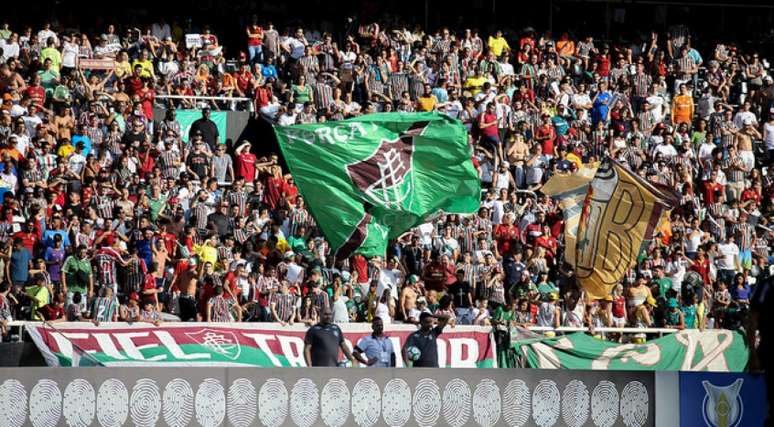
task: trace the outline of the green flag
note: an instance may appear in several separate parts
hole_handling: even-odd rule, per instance
[[[314,218],[334,250],[336,258],[344,258],[354,253],[370,256],[384,255],[388,240],[423,222],[430,216],[440,211],[451,213],[476,213],[480,203],[480,181],[471,160],[471,149],[465,127],[458,121],[438,113],[381,113],[367,115],[342,121],[274,128],[282,151],[301,194],[305,199]]]

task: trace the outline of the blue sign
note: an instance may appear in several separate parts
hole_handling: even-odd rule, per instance
[[[767,413],[766,387],[763,376],[740,373],[679,372],[680,427],[754,427],[763,426]]]

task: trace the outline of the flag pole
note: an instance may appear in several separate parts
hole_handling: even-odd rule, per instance
[[[43,320],[43,324],[48,327],[52,329],[67,340],[75,350],[79,351],[82,354],[87,358],[101,367],[107,367],[103,363],[87,352],[82,348],[69,339],[60,331],[55,327],[47,320]],[[71,361],[75,358],[71,357]]]

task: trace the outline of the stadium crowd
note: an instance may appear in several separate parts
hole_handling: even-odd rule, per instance
[[[364,24],[352,20],[332,34],[312,28],[287,28],[254,18],[244,34],[245,45],[225,48],[206,26],[192,42],[181,27],[160,20],[142,29],[109,26],[100,34],[87,34],[46,24],[37,28],[0,27],[0,198],[0,316],[5,336],[7,320],[22,319],[160,322],[178,317],[182,321],[316,323],[325,308],[332,309],[334,322],[417,322],[423,311],[449,316],[453,324],[567,326],[654,326],[676,328],[739,328],[757,282],[770,275],[773,209],[774,85],[766,60],[750,49],[720,42],[711,50],[698,52],[685,25],[645,35],[640,42],[597,41],[591,36],[534,32],[483,34],[472,28],[440,28],[432,32],[394,20]],[[209,117],[211,110],[247,110],[279,126],[338,120],[379,111],[438,111],[459,119],[467,128],[484,191],[479,214],[470,216],[446,215],[414,229],[392,242],[384,257],[354,257],[337,263],[277,154],[256,158],[258,141],[227,141]],[[644,178],[674,188],[683,198],[629,274],[607,299],[589,300],[577,286],[563,259],[563,217],[557,203],[539,192],[547,178],[608,157],[616,159]],[[201,109],[187,136],[175,118],[175,109]],[[191,98],[185,96],[247,98],[251,101]],[[154,116],[154,107],[167,109],[163,117]]]

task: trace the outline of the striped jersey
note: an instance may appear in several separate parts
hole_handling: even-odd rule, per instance
[[[112,321],[116,313],[118,307],[118,303],[116,297],[97,297],[94,301],[91,315],[93,320],[101,322],[108,322]]]
[[[210,322],[231,322],[232,319],[230,311],[232,303],[221,295],[217,295],[209,299],[208,304],[211,308]]]
[[[286,322],[290,320],[295,310],[296,296],[288,293],[275,293],[271,298],[271,303],[274,307],[274,310],[280,320]]]
[[[736,245],[742,250],[749,250],[753,247],[754,233],[754,228],[752,224],[746,223],[737,223],[732,226],[731,229],[734,234]]]

